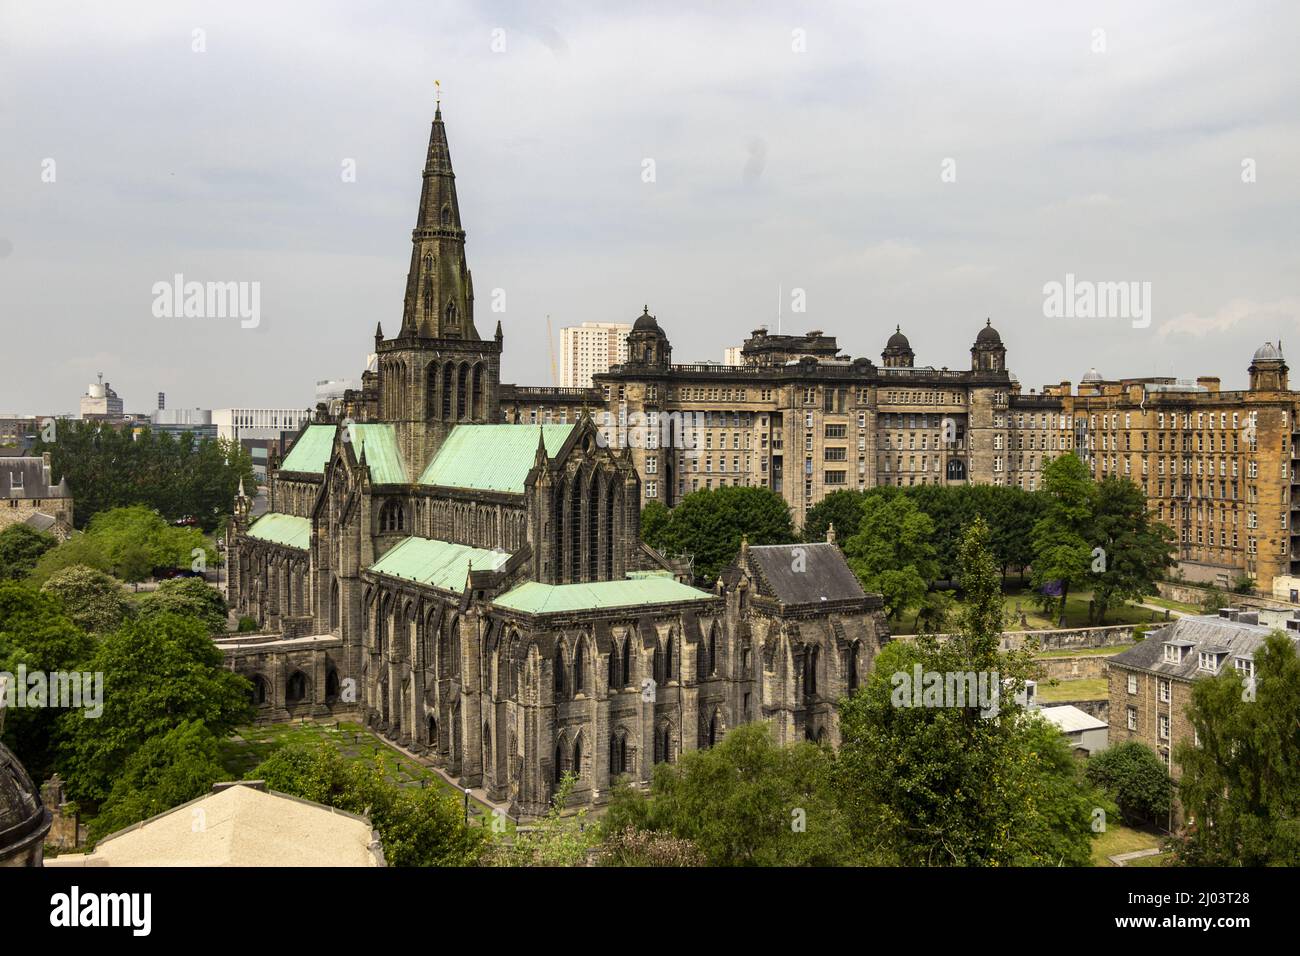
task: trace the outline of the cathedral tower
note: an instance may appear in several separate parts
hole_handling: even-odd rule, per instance
[[[435,112],[427,152],[400,329],[396,338],[385,340],[381,328],[376,331],[380,420],[397,424],[402,453],[410,469],[417,475],[433,456],[450,430],[459,422],[499,423],[498,390],[502,337],[499,321],[494,339],[482,340],[474,322],[473,278],[465,260],[465,242],[446,132],[439,105]]]

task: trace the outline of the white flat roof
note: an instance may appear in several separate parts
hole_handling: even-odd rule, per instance
[[[1108,728],[1108,724],[1072,705],[1059,705],[1040,708],[1039,712],[1043,717],[1057,726],[1065,733],[1073,733]]]

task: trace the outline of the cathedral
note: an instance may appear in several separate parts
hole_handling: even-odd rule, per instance
[[[269,474],[269,511],[254,519],[242,488],[228,536],[229,597],[238,614],[256,619],[259,632],[218,638],[229,666],[248,677],[261,721],[332,715],[358,720],[523,818],[544,813],[562,776],[575,775],[574,804],[601,805],[621,776],[645,786],[655,764],[713,744],[734,724],[767,719],[779,741],[838,741],[836,702],[865,677],[888,632],[878,595],[865,595],[834,542],[742,547],[734,563],[705,589],[692,583],[689,567],[640,541],[641,479],[629,448],[611,449],[587,413],[563,425],[508,422],[500,402],[501,325],[485,340],[475,324],[473,288],[446,131],[439,107],[432,122],[399,330],[391,339],[375,329],[376,366],[336,409],[322,406]]]

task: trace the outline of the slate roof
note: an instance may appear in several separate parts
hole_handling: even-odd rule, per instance
[[[1148,632],[1145,639],[1132,648],[1107,659],[1110,665],[1146,671],[1168,677],[1191,680],[1209,673],[1199,669],[1199,655],[1201,651],[1219,650],[1228,654],[1219,671],[1232,666],[1234,657],[1250,658],[1274,629],[1263,625],[1236,622],[1214,615],[1194,615],[1183,617],[1156,631]],[[1169,642],[1186,642],[1190,647],[1180,663],[1164,661],[1164,645]]]
[[[41,512],[35,512],[26,519],[23,523],[37,531],[48,532],[56,526],[57,522],[57,518]]]
[[[668,578],[649,577],[634,579],[562,585],[549,585],[536,582],[527,582],[496,598],[493,605],[503,608],[533,614],[546,614],[663,604],[714,599],[715,595]]]
[[[249,528],[247,534],[250,537],[306,551],[310,544],[311,534],[311,524],[309,519],[280,513],[268,512],[256,520]]]
[[[760,593],[776,598],[782,605],[799,605],[864,599],[866,595],[836,544],[828,542],[785,545],[751,546],[748,550],[750,569],[758,572]]]
[[[395,546],[369,568],[370,571],[405,580],[413,581],[457,593],[463,591],[470,568],[476,571],[497,570],[512,557],[508,552],[477,548],[435,539],[409,537]]]
[[[534,463],[540,435],[544,442],[547,456],[554,458],[576,425],[534,425],[494,424],[490,425],[459,425],[454,428],[433,460],[419,478],[419,484],[476,490],[523,493],[526,478]]]
[[[53,483],[41,457],[23,456],[0,459],[0,498],[37,499],[68,497],[69,493],[64,483]]]

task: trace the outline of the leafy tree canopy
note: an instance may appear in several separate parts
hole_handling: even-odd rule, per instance
[[[134,608],[124,592],[121,582],[102,571],[82,565],[73,565],[53,573],[40,590],[59,598],[72,621],[80,628],[92,634],[105,634],[114,630],[134,614]]]
[[[196,438],[191,432],[175,436],[165,432],[119,430],[93,422],[59,422],[54,442],[37,442],[33,453],[51,452],[53,473],[65,477],[77,503],[74,519],[80,528],[102,511],[138,504],[157,511],[168,521],[192,514],[206,530],[212,531],[221,515],[229,512],[241,478],[251,490],[254,481],[250,455],[237,444],[222,439]]]
[[[656,535],[660,543],[654,546],[671,555],[693,555],[695,577],[706,584],[712,584],[725,566],[735,560],[744,536],[753,545],[790,543],[795,540],[790,512],[783,498],[767,487],[726,487],[692,492],[668,513],[666,525]]]
[[[0,531],[0,581],[16,581],[24,579],[35,567],[39,559],[59,543],[53,535],[38,531],[24,524],[12,524]]]
[[[1181,742],[1173,753],[1182,770],[1178,792],[1188,823],[1176,845],[1178,859],[1185,864],[1204,866],[1300,866],[1300,658],[1291,639],[1275,631],[1254,654],[1255,677],[1252,685],[1230,666],[1217,676],[1199,679],[1193,683],[1191,702],[1186,712],[1200,742]]]
[[[251,686],[246,679],[224,668],[221,654],[202,621],[170,614],[162,614],[128,622],[100,641],[86,669],[103,674],[103,714],[95,720],[71,712],[61,718],[65,744],[59,749],[60,764],[73,797],[96,802],[106,799],[130,754],[184,721],[200,721],[218,738],[226,736],[235,726],[252,718]]]
[[[772,865],[831,865],[856,861],[848,855],[848,831],[829,790],[832,757],[829,750],[807,742],[783,747],[775,744],[768,724],[759,722],[732,728],[715,748],[685,752],[678,763],[656,765],[649,796],[622,785],[615,792],[603,822],[607,835],[614,836],[629,828],[669,835],[690,842],[711,866]]]
[[[486,838],[483,827],[466,827],[460,803],[439,788],[402,788],[386,777],[378,767],[364,761],[345,761],[336,749],[324,743],[314,747],[292,746],[276,751],[254,771],[255,776],[266,781],[268,788],[334,807],[351,813],[367,815],[380,835],[387,863],[392,866],[467,866],[478,862]]]

